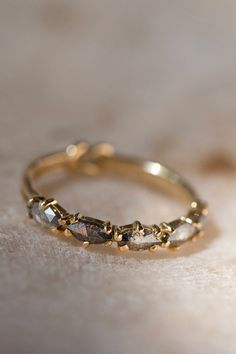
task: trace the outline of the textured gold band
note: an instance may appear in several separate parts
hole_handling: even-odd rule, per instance
[[[34,160],[27,168],[23,177],[22,194],[27,203],[29,217],[34,219],[37,223],[57,233],[64,232],[67,237],[72,235],[82,242],[85,247],[91,244],[101,244],[110,245],[115,241],[121,250],[142,250],[147,249],[154,251],[161,247],[177,248],[183,243],[202,233],[205,220],[208,212],[206,204],[200,200],[196,193],[183,177],[166,167],[156,162],[124,157],[115,153],[111,144],[103,143],[92,146],[85,142],[80,143],[68,146],[65,151],[53,153]],[[71,214],[61,207],[55,199],[48,199],[38,193],[33,186],[33,182],[43,175],[61,169],[73,172],[96,175],[105,171],[111,171],[117,175],[127,174],[132,177],[154,183],[159,186],[161,184],[180,192],[188,198],[190,208],[186,214],[171,222],[151,225],[144,225],[137,221],[129,225],[119,226],[100,220],[83,216],[79,213]]]

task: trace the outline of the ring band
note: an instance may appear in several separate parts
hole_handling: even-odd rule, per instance
[[[39,224],[55,233],[63,232],[67,236],[73,236],[87,246],[91,244],[100,244],[111,245],[114,241],[122,251],[129,250],[145,250],[156,251],[158,247],[177,248],[185,242],[202,234],[208,210],[206,204],[198,196],[194,190],[183,177],[166,167],[156,162],[124,157],[115,153],[111,144],[103,143],[91,146],[85,142],[67,146],[65,151],[53,153],[34,160],[26,169],[23,177],[22,194],[27,203],[28,215]],[[70,214],[52,198],[48,199],[36,191],[33,186],[34,182],[43,175],[56,170],[67,170],[73,172],[97,175],[101,172],[111,171],[117,175],[127,174],[132,177],[146,180],[158,185],[162,184],[181,192],[187,197],[190,207],[186,214],[168,223],[164,222],[158,225],[145,225],[137,221],[128,225],[118,226],[108,222],[77,214]]]

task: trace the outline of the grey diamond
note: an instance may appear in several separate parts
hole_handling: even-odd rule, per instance
[[[54,206],[47,206],[46,209],[41,212],[41,217],[45,225],[51,227],[58,227],[60,226],[59,222],[60,216],[58,212],[52,207]]]
[[[87,221],[78,221],[78,222],[68,225],[67,229],[72,233],[74,237],[83,242],[89,242],[95,244],[103,243],[109,240],[111,240],[111,236],[104,232],[103,227],[100,226],[93,222]]]
[[[131,228],[132,229],[125,230],[122,235],[122,241],[118,244],[121,246],[126,245],[124,244],[128,245],[129,249],[132,250],[136,250],[134,251],[149,249],[151,246],[156,245],[160,245],[161,241],[157,239],[151,230],[147,228],[143,228],[145,230],[135,231]]]
[[[30,206],[29,211],[30,214],[37,223],[42,224],[43,222],[41,217],[40,206],[40,202],[32,202],[34,203]]]
[[[196,228],[192,225],[187,223],[184,223],[177,228],[169,238],[168,241],[170,242],[170,246],[174,247],[178,247],[179,246],[193,237],[196,232]]]

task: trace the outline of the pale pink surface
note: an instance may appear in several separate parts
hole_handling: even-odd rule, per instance
[[[235,22],[236,4],[232,1],[138,1],[25,1],[0,1],[0,160],[1,164],[0,249],[0,343],[2,354],[15,353],[92,353],[167,353],[188,354],[205,353],[235,353],[236,303],[236,179],[235,134],[236,52],[235,48],[236,28]],[[188,177],[210,204],[210,221],[206,237],[183,247],[179,253],[162,252],[155,254],[142,253],[126,255],[100,247],[84,250],[74,243],[62,241],[36,227],[25,218],[25,209],[19,194],[20,177],[25,164],[36,156],[60,148],[81,138],[94,142],[108,139],[122,152],[159,160],[175,168]],[[119,223],[130,222],[137,218],[149,223],[162,221],[180,211],[175,202],[171,211],[165,200],[143,187],[134,186],[127,182],[102,181],[68,185],[53,192],[69,208]]]

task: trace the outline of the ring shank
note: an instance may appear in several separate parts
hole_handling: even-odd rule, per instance
[[[105,156],[96,157],[96,159],[91,159],[86,154],[78,159],[73,159],[64,151],[43,156],[33,161],[26,169],[23,177],[22,190],[22,194],[25,200],[28,200],[33,197],[40,195],[34,186],[34,182],[42,176],[49,173],[60,170],[67,170],[80,173],[86,173],[87,167],[93,165],[99,169],[99,172],[105,172],[112,173],[116,175],[125,175],[131,178],[140,180],[165,189],[169,192],[172,191],[186,197],[191,202],[200,200],[199,198],[194,190],[184,178],[174,171],[159,163],[140,159],[128,158],[124,156],[115,154],[107,157]]]
[[[23,178],[22,191],[23,196],[27,202],[28,215],[41,225],[57,232],[63,231],[66,235],[71,235],[86,244],[95,243],[109,243],[116,242],[120,249],[138,250],[143,249],[156,250],[158,246],[174,248],[191,239],[202,232],[207,212],[206,204],[201,201],[194,190],[182,176],[167,167],[157,162],[125,157],[114,153],[114,149],[110,145],[105,143],[91,146],[83,142],[77,145],[70,145],[65,151],[53,153],[36,159],[27,167]],[[189,209],[186,214],[168,223],[164,222],[159,224],[147,225],[136,221],[131,224],[118,226],[109,221],[105,221],[82,215],[80,213],[72,214],[68,212],[53,198],[42,196],[35,187],[35,182],[42,176],[55,171],[66,171],[80,175],[97,175],[103,173],[126,177],[135,181],[140,181],[173,194],[177,192],[178,197],[186,197],[189,203]]]
[[[111,159],[105,159],[102,164],[102,167],[107,171],[111,171],[117,175],[127,175],[131,178],[145,183],[157,188],[160,188],[168,193],[176,194],[179,197],[186,197],[187,200],[191,202],[199,199],[195,191],[183,177],[174,171],[163,165],[157,162],[149,161],[140,159],[128,158],[121,155],[116,155]]]

